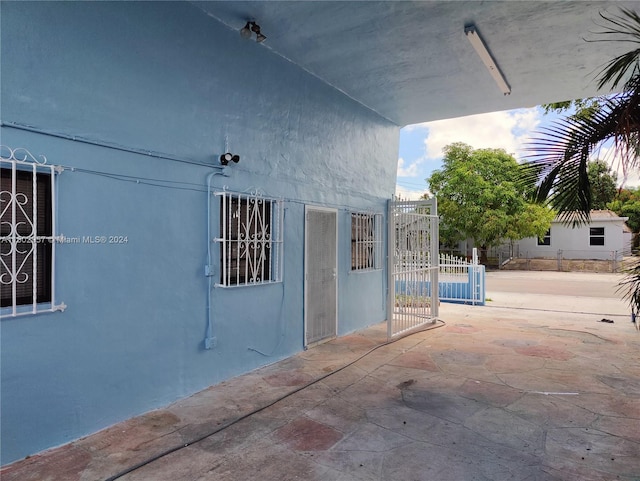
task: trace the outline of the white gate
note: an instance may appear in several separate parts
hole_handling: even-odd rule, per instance
[[[388,337],[392,338],[406,332],[434,322],[438,315],[438,258],[438,223],[437,206],[435,198],[430,200],[406,201],[396,199],[389,201],[388,216],[388,290],[387,307]]]

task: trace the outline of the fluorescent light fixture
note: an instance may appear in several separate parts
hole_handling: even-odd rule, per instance
[[[482,39],[479,35],[474,25],[465,27],[464,31],[467,38],[489,71],[489,72],[504,95],[510,95],[511,89],[503,75],[500,71],[495,61],[486,47]]]

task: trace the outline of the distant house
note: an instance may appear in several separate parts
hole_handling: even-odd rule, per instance
[[[590,222],[586,225],[574,228],[570,225],[566,225],[556,217],[545,237],[539,239],[534,237],[523,239],[517,242],[515,251],[520,257],[535,258],[555,258],[560,254],[565,259],[621,260],[624,255],[631,255],[632,233],[626,223],[629,217],[621,217],[608,210],[593,210],[590,215]]]

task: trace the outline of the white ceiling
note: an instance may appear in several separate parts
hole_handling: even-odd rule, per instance
[[[639,2],[539,1],[364,1],[208,1],[192,3],[228,27],[239,31],[248,19],[255,20],[267,37],[263,47],[291,61],[396,124],[402,125],[492,111],[505,110],[597,94],[594,77],[605,62],[630,47],[616,42],[586,42],[604,36],[596,34],[601,10],[617,14],[619,6],[640,10]],[[511,96],[504,97],[464,35],[464,27],[471,24],[476,26],[512,89]]]

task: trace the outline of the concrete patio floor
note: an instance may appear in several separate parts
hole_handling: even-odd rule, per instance
[[[175,450],[116,479],[127,480],[265,480],[439,480],[528,480],[640,481],[640,333],[631,326],[624,304],[604,288],[600,297],[581,297],[580,283],[592,278],[577,276],[577,293],[527,294],[491,290],[491,276],[511,287],[514,274],[489,273],[487,307],[441,304],[441,324],[386,345],[386,328],[381,325],[320,345],[299,355],[217,385],[167,407],[124,422],[83,439],[1,468],[1,481],[106,480],[170,450]],[[527,273],[523,282],[540,281],[541,273]],[[597,282],[610,282],[609,278],[598,275]],[[599,322],[605,316],[615,323]]]

